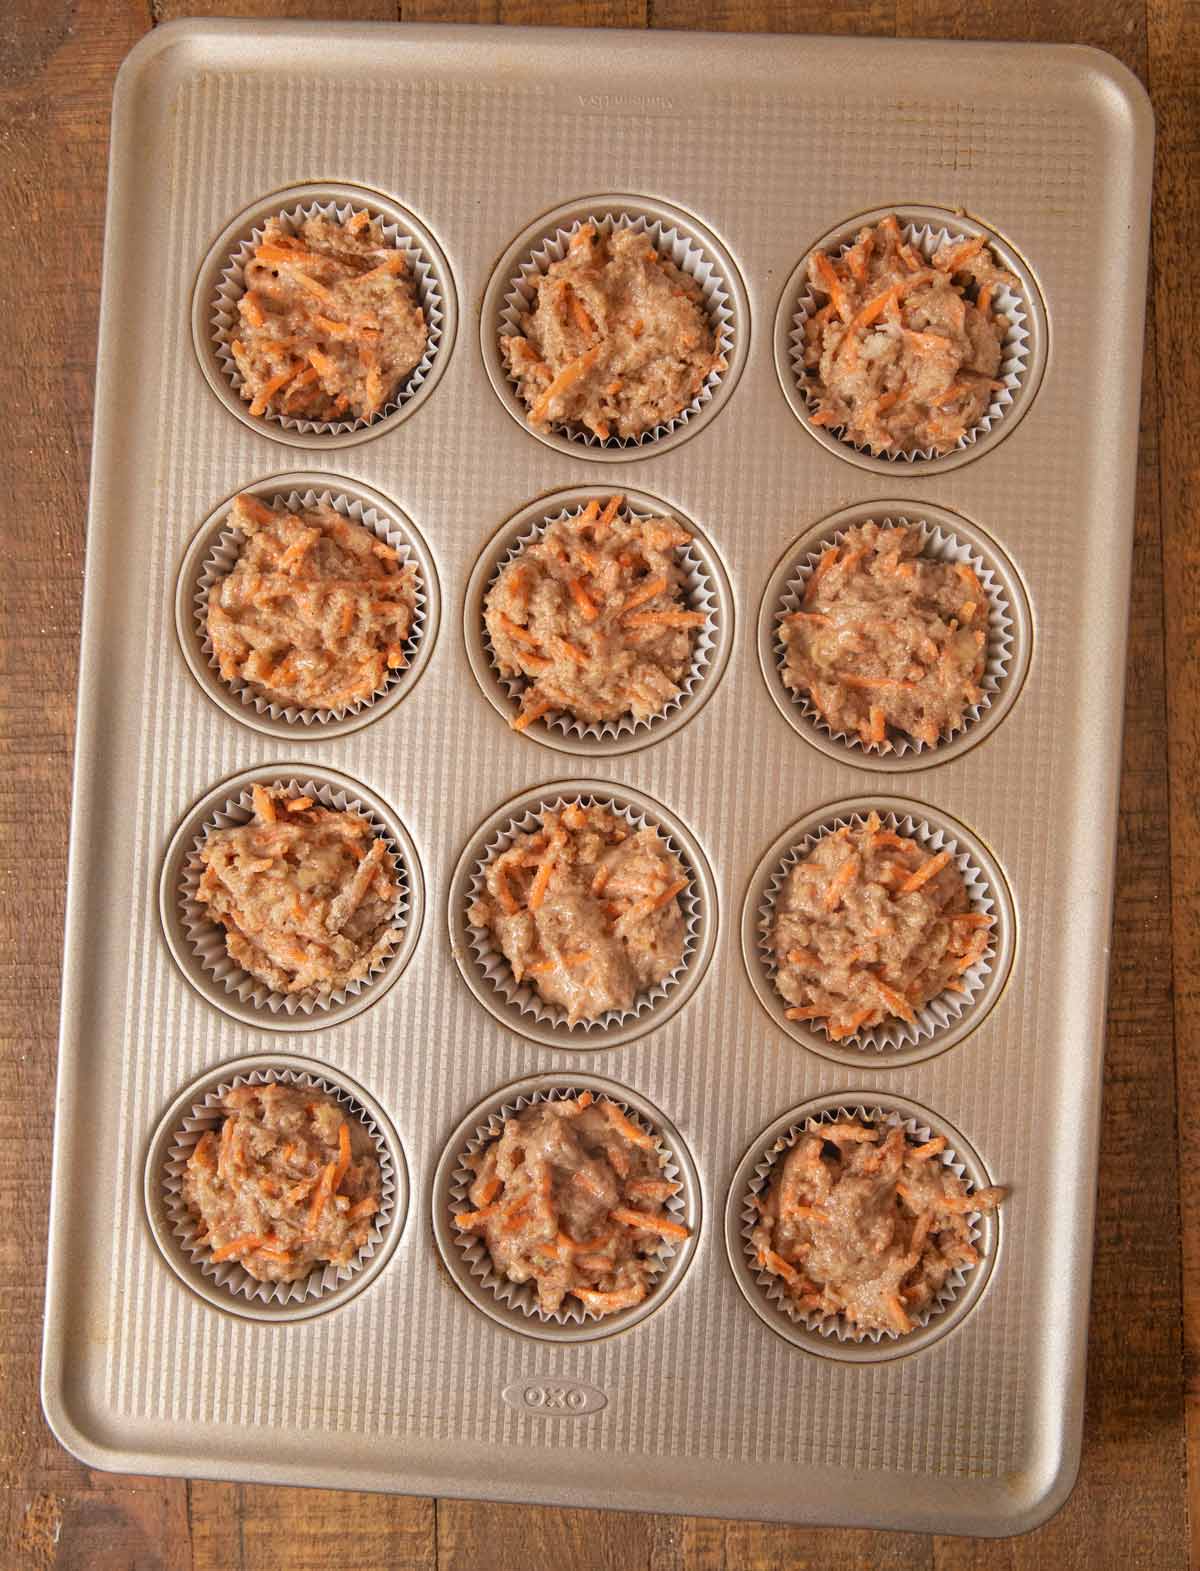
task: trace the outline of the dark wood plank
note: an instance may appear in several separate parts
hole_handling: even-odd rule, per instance
[[[194,1483],[190,1485],[191,1571],[434,1571],[436,1564],[434,1503],[428,1499],[268,1487]]]

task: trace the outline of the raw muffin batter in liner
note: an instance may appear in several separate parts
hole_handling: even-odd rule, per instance
[[[228,520],[229,530],[207,563],[197,609],[211,658],[226,683],[251,697],[262,711],[341,715],[378,695],[406,668],[419,626],[420,586],[406,547],[381,539],[381,532],[350,518],[326,496],[313,502],[275,503],[244,493],[233,500]],[[233,550],[224,573],[217,571],[218,559],[227,560]]]
[[[503,362],[533,429],[555,430],[594,444],[636,445],[666,433],[701,407],[727,364],[731,320],[725,291],[713,264],[694,242],[659,220],[607,216],[590,219],[544,240],[512,285],[502,316],[500,345]]]
[[[1007,1193],[1000,1187],[972,1190],[945,1137],[899,1115],[861,1108],[841,1109],[808,1120],[777,1142],[757,1168],[743,1214],[742,1241],[759,1283],[773,1303],[812,1329],[853,1341],[904,1336],[947,1308],[979,1261],[977,1217],[997,1206]]]
[[[537,1098],[504,1115],[495,1114],[460,1162],[455,1189],[455,1224],[470,1258],[469,1237],[477,1241],[473,1264],[502,1292],[502,1283],[531,1284],[529,1291],[507,1296],[509,1302],[545,1319],[567,1320],[576,1306],[597,1319],[635,1307],[646,1299],[668,1256],[690,1236],[677,1198],[682,1186],[669,1176],[667,1156],[654,1132],[611,1099],[588,1092]]]
[[[163,1173],[164,1205],[173,1230],[195,1268],[230,1292],[268,1305],[298,1303],[332,1290],[355,1275],[372,1256],[393,1214],[395,1182],[391,1155],[370,1116],[342,1087],[321,1077],[284,1069],[258,1070],[212,1089],[189,1113],[170,1146]],[[245,1200],[231,1212],[231,1223],[243,1205],[251,1212],[260,1204],[279,1213],[292,1247],[290,1262],[275,1257],[285,1251],[269,1243],[256,1249],[221,1247],[259,1234],[240,1232],[226,1239],[227,1226],[210,1234],[195,1205],[194,1174],[214,1179],[205,1154],[193,1169],[194,1152],[207,1142],[206,1153],[234,1169],[234,1143],[246,1160],[246,1172],[235,1171],[235,1180],[250,1177]],[[319,1125],[331,1137],[326,1141],[307,1115],[300,1115],[301,1136],[296,1141],[263,1127],[254,1115],[263,1098],[318,1108]],[[352,1158],[335,1191],[342,1199],[323,1199],[312,1232],[307,1226],[316,1188],[330,1162],[335,1166],[321,1192],[337,1178],[342,1156],[340,1126],[346,1123]],[[273,1188],[279,1163],[298,1170],[287,1190],[313,1179],[312,1171],[298,1172],[306,1159],[317,1177],[307,1195],[288,1202],[283,1181],[279,1179],[280,1194],[255,1197],[262,1178]],[[229,1101],[246,1104],[254,1128],[235,1135],[222,1155],[221,1140]],[[270,1124],[289,1122],[295,1115],[269,1116]],[[353,1205],[362,1203],[358,1216],[348,1216]],[[326,1243],[332,1245],[328,1257],[321,1253]]]
[[[611,1025],[654,1005],[678,977],[694,945],[697,905],[690,872],[663,832],[649,820],[620,805],[583,798],[528,812],[495,840],[472,880],[468,918],[478,965],[508,1001],[544,1020],[561,1020],[570,1026]]]
[[[709,624],[712,599],[697,560],[686,551],[691,537],[671,518],[633,515],[616,495],[602,505],[597,499],[575,514],[554,519],[524,538],[505,560],[486,594],[484,617],[493,662],[511,693],[520,694],[521,708],[511,723],[519,731],[545,716],[583,734],[613,734],[673,709],[699,678],[712,637],[703,633]]]
[[[761,943],[775,988],[787,1004],[785,1019],[819,1024],[831,1041],[882,1047],[918,1040],[937,1028],[939,1009],[947,1016],[960,1012],[982,981],[980,970],[990,950],[993,919],[969,863],[964,875],[952,846],[910,821],[883,820],[874,812],[812,837],[786,859],[772,881],[760,919]]]
[[[809,420],[872,456],[903,460],[942,456],[971,441],[1001,416],[1025,367],[1027,336],[1019,280],[999,266],[984,237],[903,225],[890,214],[837,252],[814,251],[809,261],[809,284],[802,297],[791,336],[793,370],[810,406]]]
[[[890,732],[900,732],[930,747],[962,727],[964,716],[984,699],[983,683],[988,654],[989,598],[972,565],[922,556],[922,531],[913,526],[868,523],[852,527],[824,550],[806,580],[800,605],[779,617],[778,637],[783,647],[782,674],[785,686],[802,694],[834,735],[856,734],[864,746],[891,752]]]
[[[342,1002],[381,970],[402,940],[407,897],[405,872],[388,834],[367,809],[327,787],[290,781],[254,785],[207,824],[187,861],[183,880],[184,921],[190,942],[204,966],[222,979],[226,988],[244,994],[246,983],[256,983],[254,1001],[290,1011]]]

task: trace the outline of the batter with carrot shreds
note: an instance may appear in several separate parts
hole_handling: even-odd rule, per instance
[[[233,568],[209,594],[207,629],[223,679],[241,683],[278,705],[334,710],[362,700],[383,689],[390,672],[406,666],[405,643],[411,632],[416,605],[415,571],[400,564],[397,552],[369,530],[323,505],[293,513],[285,507],[271,508],[254,496],[240,495],[232,503],[229,520],[246,542]]]
[[[610,722],[630,714],[641,721],[659,713],[680,691],[680,683],[691,665],[694,641],[707,615],[687,608],[684,599],[685,572],[678,555],[691,537],[670,518],[636,518],[621,510],[623,498],[615,495],[604,505],[592,500],[578,517],[555,521],[503,568],[488,592],[483,617],[502,674],[526,679],[519,713],[511,723],[520,731],[545,714],[566,713],[585,723]]]
[[[596,1019],[611,1010],[624,1010],[681,964],[686,924],[678,899],[690,882],[677,858],[653,825],[637,830],[605,808],[572,803],[559,811],[544,810],[539,831],[517,835],[510,847],[487,863],[484,890],[468,912],[471,925],[491,932],[520,983],[528,979],[545,1001],[565,1009],[569,1023]]]
[[[253,415],[289,416],[319,422],[374,418],[392,400],[425,353],[429,331],[417,300],[404,252],[386,241],[380,223],[359,210],[340,222],[319,215],[307,216],[294,234],[277,219],[270,220],[244,272],[246,288],[237,303],[239,321],[229,347],[244,383],[241,392]]]
[[[961,976],[987,953],[992,917],[971,909],[965,884],[949,850],[929,853],[915,840],[884,828],[874,811],[860,827],[845,826],[821,837],[808,857],[790,869],[777,899],[767,942],[777,964],[776,985],[790,1007],[784,1012],[790,1020],[824,1021],[829,1037],[838,1042],[893,1018],[913,1023],[919,1010],[944,991],[962,991]]]
[[[225,930],[226,952],[241,968],[280,993],[322,997],[364,977],[390,952],[400,935],[394,921],[402,893],[392,852],[360,812],[328,809],[311,799],[255,784],[253,790],[254,816],[245,825],[209,831],[197,855],[203,870],[195,897]]]
[[[1003,384],[999,376],[1008,321],[994,306],[998,287],[1016,287],[1017,279],[998,266],[981,238],[947,240],[928,261],[903,235],[894,214],[861,230],[854,245],[837,258],[818,251],[809,260],[810,285],[825,301],[804,323],[804,360],[817,410],[812,423],[837,429],[849,440],[878,454],[950,451],[978,423]]]
[[[662,1263],[663,1250],[686,1241],[690,1230],[667,1213],[666,1205],[681,1187],[666,1178],[654,1138],[628,1118],[614,1102],[585,1092],[569,1099],[535,1103],[505,1119],[500,1134],[470,1159],[476,1174],[468,1193],[473,1208],[454,1217],[457,1228],[482,1236],[497,1272],[515,1283],[535,1282],[540,1310],[554,1315],[570,1296],[598,1317],[642,1303]]]
[[[602,439],[635,437],[678,416],[697,397],[711,374],[725,368],[699,284],[654,247],[645,234],[628,226],[604,235],[588,222],[574,234],[566,254],[535,281],[536,300],[519,318],[521,333],[501,337],[501,350],[535,429],[582,427]]]
[[[876,1125],[850,1117],[803,1134],[776,1163],[774,1176],[759,1202],[760,1218],[751,1235],[760,1268],[781,1279],[785,1293],[800,1309],[825,1315],[841,1315],[855,1331],[907,1333],[936,1301],[952,1272],[978,1265],[979,1254],[970,1240],[969,1215],[994,1209],[1005,1196],[1001,1187],[972,1192],[941,1159],[948,1143],[942,1135],[922,1143],[908,1137],[901,1125]]]
[[[931,746],[961,725],[966,708],[981,700],[989,608],[984,588],[970,565],[921,556],[919,531],[906,526],[881,527],[872,521],[849,529],[841,541],[824,552],[808,580],[801,608],[782,617],[779,634],[785,649],[783,683],[806,696],[834,733],[857,735],[865,746],[891,751],[893,733],[901,731]]]
[[[234,1088],[223,1097],[224,1118],[219,1131],[206,1130],[192,1150],[183,1178],[183,1198],[201,1228],[194,1241],[207,1246],[212,1262],[235,1261],[257,1280],[288,1283],[304,1277],[321,1264],[348,1264],[367,1243],[373,1218],[380,1208],[381,1182],[379,1165],[366,1127],[328,1095],[309,1089],[271,1083]]]

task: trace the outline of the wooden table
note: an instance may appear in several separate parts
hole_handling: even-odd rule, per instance
[[[558,1571],[850,1571],[997,1571],[1001,1568],[1176,1568],[1200,1563],[1200,1131],[1188,1116],[1200,1079],[1200,664],[1188,657],[1200,637],[1200,471],[1192,425],[1200,420],[1200,268],[1200,3],[1196,0],[475,0],[2,0],[0,20],[0,179],[7,225],[0,241],[0,282],[13,376],[4,401],[3,733],[3,1098],[0,1102],[0,1485],[0,1564],[99,1571]],[[1056,1519],[1028,1538],[998,1542],[508,1506],[120,1477],[90,1472],[59,1449],[41,1418],[37,1389],[70,767],[110,95],[115,68],[136,39],[158,21],[191,13],[320,18],[530,22],[1039,40],[1096,44],[1119,56],[1150,87],[1159,126],[1153,263],[1147,326],[1102,1156],[1084,1457],[1078,1489]]]

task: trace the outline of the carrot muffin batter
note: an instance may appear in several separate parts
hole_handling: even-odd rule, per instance
[[[912,839],[882,828],[874,811],[860,828],[843,827],[821,838],[807,859],[790,868],[778,897],[768,941],[777,963],[776,984],[790,1006],[784,1013],[791,1020],[824,1020],[829,1037],[836,1042],[895,1017],[913,1023],[917,1011],[945,990],[962,991],[961,975],[983,957],[989,945],[992,917],[971,910],[964,882],[948,849],[931,855]]]
[[[402,893],[392,853],[360,813],[327,809],[307,797],[289,798],[282,789],[253,786],[254,817],[244,825],[209,832],[197,856],[204,869],[196,894],[212,920],[224,926],[227,953],[239,966],[278,992],[323,996],[365,976],[390,951],[400,934],[393,922]]]
[[[645,234],[626,227],[602,236],[592,224],[584,224],[571,240],[568,253],[536,281],[537,301],[520,318],[521,333],[500,338],[502,351],[536,430],[558,426],[583,426],[600,438],[636,436],[679,415],[697,396],[711,373],[725,369],[699,284],[653,247]]]
[[[370,420],[382,410],[424,356],[428,333],[403,253],[385,240],[380,223],[360,210],[341,223],[322,216],[307,217],[294,235],[273,218],[265,227],[263,238],[244,271],[246,288],[238,302],[239,324],[229,347],[245,384],[241,391],[253,415],[283,415],[323,422],[354,418]]]
[[[669,518],[637,519],[619,511],[623,498],[616,496],[603,509],[593,500],[579,517],[554,522],[505,567],[487,593],[484,621],[501,671],[507,676],[528,678],[513,726],[520,731],[548,711],[567,712],[585,723],[612,721],[630,713],[640,720],[659,713],[680,691],[679,685],[691,664],[694,637],[707,616],[687,609],[682,595],[685,576],[676,552],[692,538]]]
[[[247,540],[234,567],[209,594],[207,628],[224,680],[242,683],[278,705],[334,710],[376,693],[384,686],[389,672],[407,665],[404,644],[411,632],[416,604],[415,569],[401,566],[396,551],[367,529],[324,505],[294,513],[283,507],[273,510],[255,497],[241,494],[232,503],[229,521]]]
[[[318,1264],[347,1264],[366,1245],[373,1217],[380,1207],[380,1170],[369,1135],[359,1119],[347,1116],[334,1099],[316,1091],[273,1084],[237,1087],[223,1098],[225,1117],[219,1133],[206,1130],[192,1151],[183,1179],[183,1200],[202,1226],[196,1241],[208,1245],[213,1262],[233,1259],[259,1281],[288,1282],[307,1276]]]
[[[459,1230],[480,1232],[497,1272],[515,1283],[535,1282],[541,1311],[553,1315],[570,1295],[598,1317],[631,1307],[643,1301],[661,1264],[662,1246],[686,1241],[689,1231],[661,1208],[682,1186],[665,1179],[654,1139],[627,1118],[616,1104],[585,1092],[570,1100],[538,1102],[504,1120],[501,1134],[472,1158],[476,1174],[468,1195],[475,1210],[454,1217]]]
[[[969,1215],[994,1209],[1005,1196],[1002,1187],[972,1192],[939,1158],[948,1143],[943,1135],[918,1145],[898,1125],[874,1127],[854,1117],[803,1135],[775,1165],[775,1175],[759,1203],[761,1218],[751,1235],[760,1268],[782,1279],[786,1295],[803,1310],[843,1316],[857,1332],[910,1332],[918,1316],[934,1304],[952,1271],[977,1265],[980,1256],[970,1241]]]
[[[947,241],[929,261],[903,239],[895,214],[861,230],[854,245],[839,258],[816,251],[809,261],[810,284],[828,301],[804,323],[804,361],[818,408],[812,423],[837,428],[847,439],[878,453],[947,452],[980,421],[1003,382],[997,381],[1008,320],[992,307],[997,286],[1017,287],[1017,279],[998,266],[981,238]]]
[[[512,846],[486,865],[486,891],[470,908],[470,924],[491,931],[519,983],[529,978],[545,1002],[563,1007],[571,1024],[632,1006],[637,997],[668,976],[682,961],[686,923],[677,898],[690,884],[682,867],[653,825],[636,831],[605,808],[572,804],[560,812],[544,811],[540,831],[517,835]]]
[[[918,530],[904,527],[883,528],[872,522],[848,530],[841,543],[825,551],[808,581],[802,609],[783,617],[779,634],[787,650],[782,680],[791,689],[803,692],[835,733],[857,734],[865,744],[890,752],[889,729],[905,732],[931,746],[961,725],[965,709],[981,699],[989,607],[984,589],[970,566],[922,557]]]

